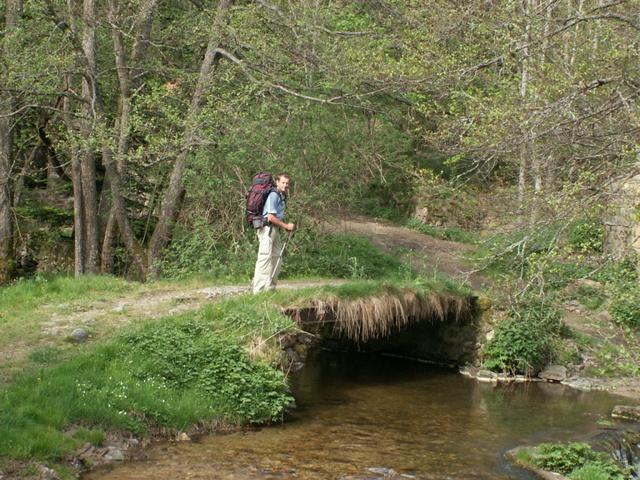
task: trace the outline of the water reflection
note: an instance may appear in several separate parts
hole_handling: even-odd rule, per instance
[[[517,445],[543,441],[576,439],[596,432],[597,419],[607,417],[617,398],[601,393],[586,393],[556,385],[539,383],[496,386],[478,383],[446,369],[435,368],[387,357],[319,352],[294,380],[294,391],[298,404],[283,425],[232,434],[206,437],[197,442],[185,444],[164,444],[151,450],[149,460],[120,466],[110,471],[94,472],[85,479],[255,479],[288,478],[311,479],[417,478],[422,479],[528,479],[528,475],[507,465],[503,459],[503,452]]]

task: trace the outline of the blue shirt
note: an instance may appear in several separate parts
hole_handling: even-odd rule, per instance
[[[283,197],[277,191],[272,191],[268,196],[266,200],[264,205],[262,214],[264,219],[266,220],[268,214],[274,214],[279,220],[283,221],[285,213],[286,203]]]

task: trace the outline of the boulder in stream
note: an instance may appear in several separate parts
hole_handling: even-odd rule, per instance
[[[544,380],[554,382],[561,382],[567,379],[567,371],[565,366],[559,365],[550,365],[538,374],[538,377]]]
[[[619,405],[614,407],[612,411],[611,416],[615,418],[627,419],[628,420],[640,421],[640,406],[631,406]]]

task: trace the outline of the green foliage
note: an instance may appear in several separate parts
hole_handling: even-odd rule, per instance
[[[404,266],[396,257],[386,254],[370,243],[367,239],[353,235],[332,234],[322,233],[313,229],[302,229],[295,234],[287,246],[281,278],[304,277],[318,277],[363,279],[396,275],[403,270]],[[198,273],[206,273],[218,279],[224,278],[245,281],[251,278],[254,269],[257,247],[253,230],[249,230],[246,236],[230,244],[229,239],[221,239],[218,233],[213,233],[217,227],[198,221],[190,230],[185,232],[171,244],[161,262],[163,276],[170,278],[182,278]],[[286,233],[282,233],[281,241],[284,241]]]
[[[83,427],[81,427],[73,431],[72,437],[80,442],[85,443],[89,443],[96,446],[100,446],[103,444],[105,437],[105,432],[100,429],[90,429]]]
[[[530,301],[512,306],[509,317],[497,326],[494,337],[486,346],[484,352],[484,366],[490,370],[531,375],[536,373],[557,355],[557,341],[562,331],[562,325],[559,311],[547,303],[536,301]]]
[[[174,430],[185,430],[198,423],[226,419],[235,423],[260,422],[281,418],[283,410],[291,401],[283,374],[267,364],[250,361],[242,346],[247,331],[259,331],[255,319],[252,328],[238,329],[236,323],[252,317],[250,313],[262,315],[265,334],[277,328],[291,327],[274,308],[257,310],[258,300],[252,298],[253,306],[239,307],[239,303],[148,324],[128,331],[115,340],[87,350],[47,368],[24,374],[3,389],[0,396],[0,457],[56,459],[88,441],[99,445],[103,438],[103,429],[120,429],[143,435],[149,428],[160,426]],[[68,429],[75,424],[96,426],[92,428]]]
[[[131,353],[126,361],[131,364],[133,377],[141,382],[158,381],[168,388],[176,390],[195,390],[205,396],[213,409],[222,413],[228,418],[237,422],[249,421],[256,422],[277,418],[291,399],[284,391],[286,386],[282,373],[265,364],[250,362],[241,348],[215,332],[204,322],[188,318],[183,320],[148,326],[143,330],[126,335],[123,340],[131,347]]]
[[[243,279],[250,278],[255,264],[255,257],[257,249],[248,239],[241,239],[235,242],[229,240],[228,232],[220,231],[221,226],[217,224],[210,224],[202,219],[198,219],[189,228],[179,227],[171,244],[166,250],[160,262],[160,270],[165,278],[183,278],[199,273],[206,273],[216,278],[237,279]]]
[[[586,285],[579,285],[573,294],[573,298],[577,299],[580,303],[590,310],[597,310],[603,304],[606,299],[606,293],[601,289]]]
[[[577,468],[570,473],[568,477],[571,480],[610,480],[617,479],[622,480],[625,478],[623,474],[613,466],[609,464],[603,464],[599,462],[588,462]]]
[[[477,243],[477,235],[472,232],[455,227],[440,227],[433,225],[426,224],[416,218],[412,218],[406,222],[406,226],[417,231],[436,238],[464,243]]]
[[[608,479],[615,480],[624,480],[624,473],[616,463],[606,453],[594,452],[589,444],[583,443],[575,443],[563,444],[556,443],[552,444],[542,444],[537,447],[534,456],[534,463],[543,469],[556,472],[565,475],[574,480]]]
[[[334,278],[368,279],[395,276],[405,271],[403,263],[397,258],[383,252],[365,238],[353,235],[324,234],[308,231],[296,236],[291,246],[291,251],[285,261],[286,272],[290,276],[314,276]]]
[[[536,464],[542,468],[564,474],[568,474],[574,469],[583,465],[589,460],[593,460],[597,457],[592,450],[590,445],[586,443],[578,443],[577,442],[568,444],[550,443],[541,444],[536,448],[535,460]]]
[[[634,283],[639,280],[638,268],[639,262],[637,255],[628,255],[620,260],[607,263],[601,270],[597,272],[594,278],[601,282],[614,285]]]
[[[25,219],[35,220],[55,226],[73,224],[73,210],[53,206],[34,202],[30,202],[25,205],[16,208],[15,210],[17,215]]]
[[[586,217],[576,222],[569,228],[568,241],[573,250],[580,253],[601,253],[604,241],[604,229],[602,224],[597,219]]]
[[[419,214],[423,209],[429,224],[442,225],[444,232],[449,231],[451,235],[461,235],[468,243],[472,234],[466,233],[460,228],[473,229],[480,227],[483,215],[481,200],[482,196],[478,194],[474,187],[469,185],[461,186],[454,181],[448,181],[435,171],[429,168],[419,168],[415,174],[416,210]],[[424,160],[437,156],[437,153],[433,153]],[[427,230],[422,233],[430,234]],[[458,240],[452,237],[447,239]]]
[[[593,368],[593,373],[599,376],[616,377],[632,377],[640,375],[640,361],[637,350],[632,347],[630,348],[605,341],[597,350],[598,365]]]
[[[609,308],[609,312],[615,322],[621,325],[629,327],[634,329],[640,327],[640,286],[636,283],[627,283],[618,286],[613,291],[611,295],[611,302]]]
[[[610,301],[608,309],[615,322],[622,326],[633,328],[640,326],[640,305],[637,300],[640,293],[640,287],[638,283],[638,259],[637,255],[629,255],[618,261],[609,263],[598,273],[596,278],[607,284]]]

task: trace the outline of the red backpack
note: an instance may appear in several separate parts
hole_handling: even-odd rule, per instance
[[[255,228],[259,228],[263,226],[262,212],[266,199],[270,192],[275,191],[275,186],[272,175],[266,172],[262,172],[257,174],[253,177],[251,187],[246,196],[246,221]]]

